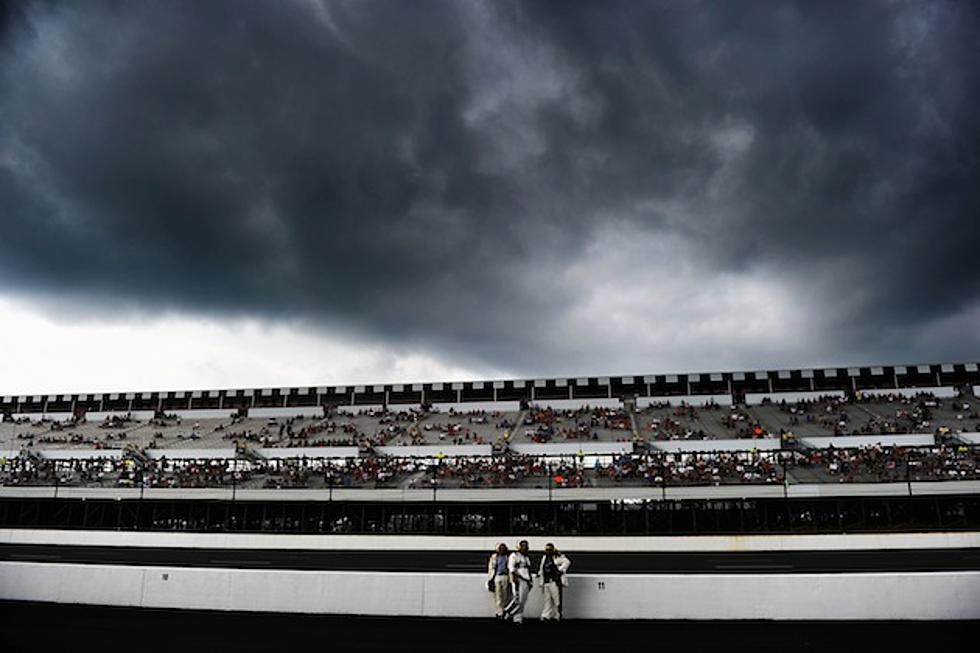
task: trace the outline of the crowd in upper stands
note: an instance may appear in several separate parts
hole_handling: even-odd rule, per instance
[[[224,419],[194,420],[161,411],[143,422],[130,415],[109,415],[85,429],[84,415],[62,420],[7,419],[17,428],[9,443],[24,453],[0,460],[0,485],[98,485],[110,487],[191,487],[312,488],[402,487],[407,488],[549,487],[566,488],[618,485],[666,486],[819,482],[884,482],[980,479],[980,448],[953,439],[957,431],[980,431],[977,401],[967,397],[942,400],[926,392],[915,395],[859,393],[852,397],[829,395],[789,402],[763,399],[761,406],[654,402],[643,409],[583,406],[569,410],[525,403],[518,412],[476,410],[439,412],[430,406],[403,408],[324,409],[311,416],[249,418],[244,410]],[[876,446],[813,449],[797,445],[792,432],[804,428],[829,435],[935,433],[937,445],[920,447]],[[632,440],[637,453],[612,456],[553,457],[517,455],[506,447],[522,439],[534,443]],[[378,455],[379,446],[494,444],[494,456],[416,458]],[[192,446],[199,441],[234,446],[238,458],[153,458],[133,453],[151,448],[164,455],[168,446]],[[256,448],[313,447],[357,447],[359,456],[350,458],[256,456]],[[711,440],[718,438],[782,438],[783,451],[711,452]],[[35,451],[78,446],[95,450],[130,448],[124,456],[51,461]],[[646,446],[667,440],[703,440],[702,453],[662,453]]]

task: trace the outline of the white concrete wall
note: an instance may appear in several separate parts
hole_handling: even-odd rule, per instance
[[[972,445],[980,445],[980,433],[972,432],[957,433],[955,437],[965,443]]]
[[[799,438],[800,442],[805,446],[816,449],[825,449],[831,446],[838,449],[849,448],[856,448],[879,445],[888,446],[931,446],[935,444],[935,438],[933,434],[882,434],[880,435],[853,435],[831,436],[808,436]]]
[[[238,533],[195,533],[138,531],[134,532],[37,529],[0,529],[0,544],[47,544],[56,545],[300,550],[442,551],[485,550],[489,554],[502,538],[497,536],[367,535],[297,535]],[[886,550],[980,548],[980,532],[938,532],[934,533],[914,533],[710,536],[640,536],[636,537],[596,536],[513,535],[506,539],[512,543],[526,538],[535,552],[546,541],[551,541],[571,556],[577,551],[636,552],[669,552],[692,551],[705,552],[768,551]]]
[[[781,449],[781,441],[777,438],[762,438],[758,439],[678,440],[653,441],[649,443],[652,448],[662,451],[678,453],[727,451],[728,452],[748,452],[753,450],[766,451],[772,451]]]
[[[510,443],[507,448],[518,454],[534,456],[577,456],[580,452],[586,455],[606,455],[626,453],[632,453],[635,445],[630,441],[612,442],[584,441],[582,442],[552,443]]]
[[[249,409],[248,414],[249,418],[283,418],[287,419],[293,417],[321,418],[323,414],[323,409],[319,406],[305,406],[301,407],[254,407]]]
[[[271,459],[294,458],[357,458],[360,450],[355,446],[326,446],[324,447],[294,447],[272,448],[256,448],[255,451],[262,457]]]
[[[59,460],[80,459],[90,459],[107,458],[118,459],[123,457],[124,449],[43,449],[36,452],[43,458]]]
[[[0,595],[2,599],[142,607],[400,616],[487,617],[492,614],[492,596],[485,590],[483,574],[447,574],[214,569],[0,562]],[[565,618],[618,619],[980,619],[980,572],[932,572],[926,573],[832,574],[570,575],[570,587],[565,590]],[[535,590],[531,594],[526,613],[531,619],[541,613],[541,593]]]
[[[234,496],[241,500],[287,501],[310,500],[400,502],[407,501],[432,501],[432,489],[384,489],[362,488],[306,489],[235,489],[227,487],[219,488],[146,488],[143,498],[172,499],[214,499],[231,500]],[[763,485],[679,486],[666,488],[666,499],[765,498],[787,495],[791,497],[832,496],[908,496],[909,486],[905,483],[843,483],[791,484],[785,490],[780,483]],[[560,501],[604,501],[616,499],[664,499],[664,489],[651,486],[615,486],[594,488],[553,488],[551,492],[546,488],[438,489],[439,502]],[[56,497],[125,498],[139,498],[139,488],[97,488],[41,486],[0,486],[0,498],[52,498]],[[946,481],[912,482],[911,487],[914,496],[980,493],[980,480],[966,481]]]
[[[172,459],[231,459],[236,458],[236,450],[232,447],[223,449],[185,449],[176,448],[172,449],[155,449],[151,448],[144,451],[150,459],[159,459],[163,458]]]
[[[444,445],[400,445],[375,447],[375,451],[379,456],[396,457],[408,457],[435,458],[443,456],[477,456],[488,457],[492,455],[492,445],[457,445],[448,444]]]

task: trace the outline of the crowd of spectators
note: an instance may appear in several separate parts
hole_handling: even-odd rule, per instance
[[[852,397],[838,396],[824,396],[792,402],[763,400],[763,405],[774,405],[782,412],[787,414],[785,425],[791,428],[803,424],[817,425],[836,436],[845,435],[864,435],[926,433],[939,430],[933,427],[935,410],[948,408],[953,411],[957,422],[969,422],[974,421],[975,425],[965,430],[980,431],[980,414],[975,406],[963,399],[940,399],[928,391],[909,396],[901,393],[858,393]]]
[[[615,483],[627,483],[638,481],[645,485],[689,485],[764,484],[784,481],[778,452],[753,452],[665,453],[634,455],[622,455],[614,458],[608,465],[596,465],[596,475]]]
[[[877,445],[845,449],[833,447],[797,453],[794,465],[801,467],[815,467],[825,472],[832,479],[842,483],[855,482],[878,482],[972,480],[980,478],[980,447],[972,447],[960,444],[942,444],[931,447],[909,447]]]
[[[621,408],[593,407],[588,406],[572,409],[555,409],[548,407],[530,406],[523,419],[526,437],[535,443],[546,443],[558,440],[564,441],[575,440],[600,440],[597,430],[632,432],[632,422],[628,413]]]

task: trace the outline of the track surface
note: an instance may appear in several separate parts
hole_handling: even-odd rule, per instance
[[[193,651],[311,651],[337,648],[361,652],[460,651],[552,651],[566,653],[609,651],[655,650],[659,653],[698,653],[702,651],[751,651],[755,653],[806,651],[918,651],[970,649],[978,624],[974,622],[722,622],[629,622],[578,621],[555,624],[528,622],[521,626],[485,620],[436,619],[404,619],[124,608],[0,602],[0,623],[5,624],[2,649],[6,653],[26,651],[92,651],[131,650],[147,653],[154,651],[189,653]]]
[[[485,572],[488,553],[477,551],[423,551],[297,550],[122,547],[0,544],[0,560],[23,562],[274,569],[403,572]],[[869,550],[742,552],[568,552],[576,574],[679,574],[907,572],[980,570],[980,548],[965,549]],[[532,554],[532,561],[537,565],[538,555]]]

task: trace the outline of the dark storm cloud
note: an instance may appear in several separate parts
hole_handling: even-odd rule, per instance
[[[309,2],[28,3],[0,19],[0,281],[3,289],[198,311],[300,318],[517,369],[564,369],[582,364],[566,357],[589,346],[590,333],[572,332],[560,344],[551,337],[585,288],[567,283],[562,273],[585,258],[598,231],[614,226],[636,240],[678,237],[695,245],[705,289],[718,275],[766,268],[822,301],[840,300],[839,329],[815,336],[823,359],[871,355],[904,360],[910,351],[903,334],[970,309],[980,301],[980,279],[972,256],[980,242],[977,150],[980,139],[977,15],[967,3],[603,3]],[[926,342],[909,355],[969,356],[955,344]],[[870,341],[892,332],[888,345]]]

